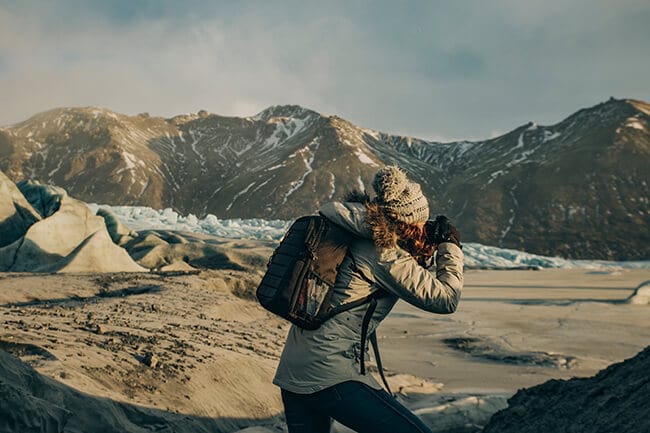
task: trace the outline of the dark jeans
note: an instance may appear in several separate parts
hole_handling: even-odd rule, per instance
[[[359,433],[431,433],[430,429],[414,414],[384,390],[376,390],[360,382],[352,381],[347,381],[312,394],[296,394],[283,389],[282,394],[287,424],[289,433],[329,433],[331,425],[333,419]]]

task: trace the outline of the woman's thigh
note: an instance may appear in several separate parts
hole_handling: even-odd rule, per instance
[[[281,393],[285,411],[285,417],[289,433],[330,433],[332,420],[328,415],[318,410],[319,406],[315,399],[314,395],[295,394],[285,390],[281,390]]]
[[[414,414],[384,390],[376,390],[360,382],[350,381],[335,386],[325,391],[335,391],[337,398],[332,398],[331,392],[326,401],[322,401],[322,406],[330,416],[342,424],[360,433],[397,433],[431,433],[430,429]]]

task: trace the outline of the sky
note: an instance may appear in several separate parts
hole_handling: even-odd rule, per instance
[[[12,124],[44,110],[65,106],[99,106],[130,115],[144,112],[165,117],[204,110],[222,115],[251,116],[271,105],[297,104],[328,115],[338,115],[358,125],[386,132],[433,140],[482,139],[499,135],[531,120],[541,124],[554,124],[577,110],[607,100],[610,96],[650,101],[650,0],[469,0],[389,1],[349,0],[343,1],[217,0],[0,0],[0,125]]]

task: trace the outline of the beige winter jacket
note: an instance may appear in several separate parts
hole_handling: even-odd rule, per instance
[[[369,327],[369,333],[373,332],[394,306],[399,298],[419,308],[435,313],[448,314],[455,311],[459,301],[463,284],[463,254],[461,249],[452,243],[444,243],[438,246],[435,273],[420,267],[410,254],[400,248],[381,248],[376,246],[366,221],[366,207],[360,203],[335,203],[325,204],[319,212],[330,220],[360,237],[350,245],[348,254],[341,266],[337,277],[333,299],[334,306],[360,299],[377,290],[384,289],[389,295],[379,299]],[[291,326],[273,383],[286,390],[296,393],[312,393],[348,380],[360,381],[376,389],[382,388],[369,374],[362,375],[359,368],[361,325],[368,303],[339,314],[324,323],[319,329],[311,331]]]

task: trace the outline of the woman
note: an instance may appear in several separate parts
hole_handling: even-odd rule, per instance
[[[438,241],[435,274],[423,268],[414,257],[423,246],[422,238],[423,228],[429,216],[428,204],[418,184],[408,180],[404,172],[397,167],[387,166],[378,171],[373,182],[377,197],[371,201],[366,197],[359,202],[327,203],[320,211],[323,216],[356,235],[338,272],[332,302],[335,306],[358,300],[378,291],[385,295],[379,297],[368,328],[369,336],[400,299],[427,311],[443,314],[453,313],[459,301],[463,282],[462,265],[463,257],[457,233],[453,227]],[[361,328],[364,315],[369,306],[365,304],[339,314],[328,320],[318,330],[310,331],[291,326],[274,381],[281,389],[289,433],[329,433],[332,418],[358,432],[388,433],[431,432],[422,421],[383,389],[371,375],[362,373],[360,367]]]

